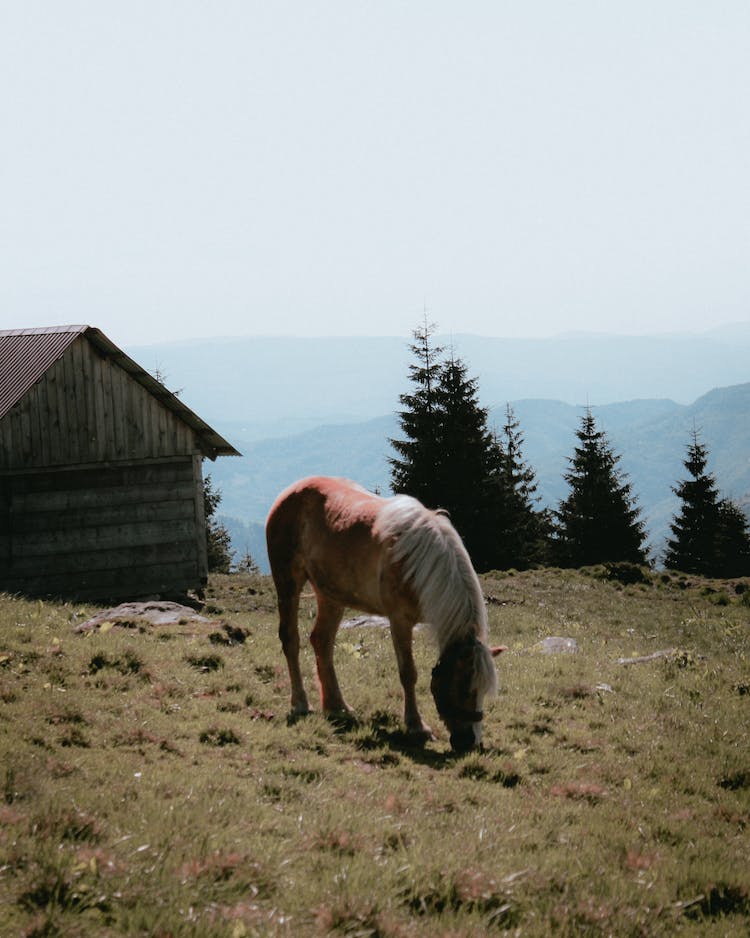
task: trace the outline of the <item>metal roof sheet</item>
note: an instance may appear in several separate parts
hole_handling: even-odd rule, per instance
[[[123,352],[97,328],[85,325],[64,326],[14,330],[0,330],[0,420],[4,417],[65,353],[72,343],[82,335],[103,354],[124,370],[179,418],[193,429],[200,440],[206,455],[213,459],[218,455],[241,455],[237,450],[163,385]]]
[[[42,329],[33,329],[0,331],[0,419],[6,415],[55,362],[59,360],[72,343],[86,328],[85,326],[65,326]]]

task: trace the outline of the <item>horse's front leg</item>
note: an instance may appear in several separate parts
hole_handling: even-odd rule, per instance
[[[423,721],[418,709],[416,694],[417,671],[413,656],[412,643],[413,622],[390,617],[390,630],[396,656],[398,668],[404,696],[404,720],[408,733],[423,740],[434,738],[431,728]]]
[[[334,666],[334,648],[336,636],[345,608],[338,603],[329,599],[316,590],[317,606],[317,613],[314,625],[309,638],[316,656],[316,665],[320,688],[322,709],[326,714],[352,713],[345,701],[339,686]]]

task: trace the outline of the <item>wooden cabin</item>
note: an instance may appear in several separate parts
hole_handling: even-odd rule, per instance
[[[201,460],[239,453],[173,394],[95,328],[83,325],[0,331],[0,589],[35,595],[58,595],[89,599],[121,599],[157,595],[174,595],[201,588],[208,578]]]

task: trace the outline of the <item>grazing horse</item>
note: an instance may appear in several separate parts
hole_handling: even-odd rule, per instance
[[[452,749],[463,752],[481,744],[484,696],[497,693],[497,676],[492,657],[504,648],[487,648],[487,616],[480,584],[461,540],[444,512],[430,510],[406,494],[384,499],[348,480],[314,476],[293,484],[277,497],[266,522],[268,554],[278,598],[279,635],[290,675],[292,714],[301,715],[310,711],[299,664],[298,608],[301,589],[309,580],[317,600],[317,613],[310,639],[315,655],[323,710],[327,713],[350,712],[338,684],[333,661],[334,640],[346,606],[388,617],[404,698],[404,719],[408,732],[424,740],[433,736],[419,714],[415,691],[417,674],[412,651],[412,631],[421,622],[435,638],[440,658],[432,673],[431,689],[439,715],[449,730]]]

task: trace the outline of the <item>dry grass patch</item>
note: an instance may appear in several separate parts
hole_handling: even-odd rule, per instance
[[[400,725],[401,695],[390,638],[383,629],[353,628],[342,635],[336,663],[357,719],[333,723],[319,714],[288,721],[289,685],[277,638],[272,585],[263,577],[219,577],[212,581],[209,601],[221,621],[75,633],[96,609],[0,596],[0,935],[133,936],[350,935],[428,938],[493,934],[595,936],[742,934],[750,928],[747,864],[748,798],[750,608],[738,583],[715,584],[628,570],[497,574],[485,578],[492,641],[511,646],[499,662],[501,691],[487,711],[484,751],[455,758],[426,689],[435,655],[423,635],[415,641],[424,711],[438,739],[415,747]],[[578,654],[544,656],[538,644],[548,635],[575,638]],[[617,665],[618,658],[644,657],[670,647],[676,653],[633,666]],[[310,621],[315,602],[305,596],[301,619]],[[312,675],[312,654],[305,648],[302,666]]]

